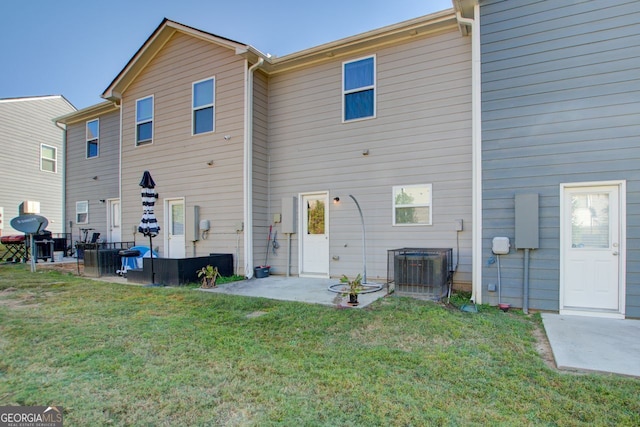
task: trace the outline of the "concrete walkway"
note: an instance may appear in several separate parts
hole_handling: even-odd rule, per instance
[[[199,289],[204,292],[222,293],[227,294],[267,298],[279,300],[313,303],[325,305],[346,306],[347,297],[342,298],[339,294],[328,290],[329,285],[339,284],[339,279],[307,278],[276,276],[267,276],[269,277],[241,281],[224,284],[212,289]],[[359,303],[358,308],[366,307],[376,300],[386,295],[386,286],[380,290],[370,293],[363,293],[358,296]]]
[[[592,371],[621,374],[629,376],[640,377],[640,320],[626,320],[542,313],[542,320],[552,349],[556,364],[559,369]]]

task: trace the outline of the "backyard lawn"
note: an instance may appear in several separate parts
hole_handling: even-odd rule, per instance
[[[179,426],[214,425],[359,426],[428,425],[640,425],[640,380],[613,375],[564,373],[547,366],[537,351],[533,331],[541,326],[539,316],[527,317],[516,311],[505,313],[483,306],[478,313],[466,313],[449,306],[405,298],[387,297],[366,309],[349,309],[206,293],[190,288],[149,288],[100,282],[51,271],[30,272],[27,265],[0,265],[0,405],[58,405],[64,407],[65,425],[154,425]]]

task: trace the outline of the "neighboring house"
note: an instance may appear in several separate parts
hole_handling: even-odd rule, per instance
[[[640,2],[607,0],[571,2],[509,0],[505,1],[486,0],[473,9],[473,2],[456,1],[456,7],[466,18],[480,18],[482,115],[481,162],[482,187],[481,238],[473,267],[482,273],[474,287],[478,301],[497,303],[497,292],[489,291],[489,286],[497,282],[497,264],[490,264],[492,239],[497,236],[510,237],[511,251],[501,257],[502,300],[515,306],[573,314],[615,317],[640,317],[640,160]],[[524,297],[525,271],[525,248],[532,247],[528,261],[528,298]],[[532,208],[540,217],[535,225],[525,224]],[[516,215],[516,197],[525,201],[524,211]],[[537,234],[531,243],[527,234],[533,228]]]
[[[64,175],[63,130],[53,122],[53,118],[74,111],[75,107],[60,95],[18,98],[0,99],[0,169],[2,173],[2,189],[0,193],[0,235],[23,234],[11,227],[10,220],[20,214],[20,205],[27,201],[36,203],[24,210],[36,213],[47,218],[49,222],[47,229],[55,234],[65,232],[63,217],[63,189]]]
[[[387,250],[408,247],[451,247],[460,263],[454,278],[458,284],[471,284],[471,80],[470,39],[461,35],[452,9],[278,58],[261,53],[255,48],[165,19],[102,94],[111,104],[101,104],[60,119],[68,126],[69,163],[79,163],[69,169],[67,196],[68,220],[78,223],[77,202],[88,202],[88,223],[96,231],[108,228],[99,200],[120,199],[122,230],[130,230],[139,223],[142,212],[139,183],[145,169],[152,173],[159,196],[155,211],[162,230],[154,242],[162,257],[179,257],[233,252],[240,273],[252,277],[255,265],[270,264],[272,273],[327,277],[363,272],[362,230],[356,199],[359,203],[366,223],[366,252],[369,279],[387,278]],[[106,117],[120,115],[120,160],[102,159]],[[100,156],[96,162],[83,157],[84,126],[100,117]],[[268,241],[269,231],[279,244],[277,252]],[[119,191],[113,186],[119,168]],[[130,240],[123,231],[122,240]]]
[[[120,222],[119,177],[120,147],[120,123],[119,108],[111,102],[104,102],[55,119],[59,124],[66,126],[65,160],[66,165],[65,208],[67,215],[67,226],[71,225],[74,241],[83,241],[85,236],[82,230],[87,230],[86,235],[89,240],[94,233],[100,233],[100,239],[110,242],[133,241],[133,234],[129,231],[123,233]]]

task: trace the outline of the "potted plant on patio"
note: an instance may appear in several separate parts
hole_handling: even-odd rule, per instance
[[[216,280],[220,275],[217,267],[213,267],[210,265],[208,265],[197,271],[198,277],[202,277],[202,288],[214,288],[216,285]]]
[[[348,304],[352,306],[356,306],[359,304],[358,299],[358,294],[363,290],[362,281],[362,277],[359,273],[355,279],[351,280],[344,274],[340,280],[340,282],[347,285],[343,290],[343,296],[349,295],[349,299]]]

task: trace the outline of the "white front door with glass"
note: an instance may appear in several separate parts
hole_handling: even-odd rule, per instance
[[[186,253],[185,240],[185,217],[184,200],[181,199],[166,200],[167,223],[166,224],[167,233],[165,234],[166,238],[167,258],[184,258]]]
[[[601,186],[574,187],[564,186],[562,193],[562,229],[561,248],[562,254],[560,297],[560,312],[569,314],[576,311],[580,314],[609,315],[616,317],[622,313],[621,298],[622,289],[621,270],[622,251],[620,185],[603,185]]]
[[[109,199],[108,202],[108,229],[109,233],[108,236],[109,242],[121,242],[121,232],[120,209],[120,199]]]
[[[301,238],[300,251],[300,268],[299,275],[305,277],[329,277],[329,259],[328,208],[328,193],[301,194],[300,225],[300,234]]]

